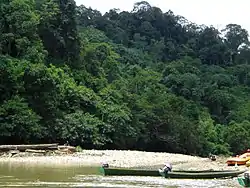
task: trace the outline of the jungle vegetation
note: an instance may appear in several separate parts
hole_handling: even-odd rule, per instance
[[[250,48],[248,31],[237,24],[229,23],[224,29],[219,30],[212,26],[198,25],[171,11],[165,12],[145,1],[135,3],[133,11],[123,11],[112,9],[104,14],[83,5],[77,6],[74,0],[1,0],[0,6],[0,144],[49,143],[55,142],[63,143],[67,141],[72,145],[79,145],[86,149],[130,149],[137,150],[174,152],[204,156],[210,153],[219,154],[228,154],[237,153],[250,147]]]

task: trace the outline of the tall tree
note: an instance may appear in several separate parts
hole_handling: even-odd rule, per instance
[[[45,0],[39,1],[41,0],[36,0],[39,11],[41,18],[41,22],[39,26],[39,34],[43,41],[45,47],[48,51],[49,57],[65,61],[69,63],[72,66],[76,65],[72,62],[79,59],[80,47],[80,43],[77,31],[76,20],[76,5],[74,0]]]
[[[247,30],[242,28],[240,25],[234,24],[228,24],[225,29],[221,30],[224,32],[225,36],[225,41],[227,45],[231,51],[231,57],[233,62],[235,62],[236,55],[238,54],[239,50],[239,48],[243,45],[249,45],[249,41],[248,39],[249,35]]]
[[[0,26],[1,30],[0,37],[0,54],[4,54],[19,58],[24,58],[30,60],[34,62],[43,62],[46,52],[44,51],[42,43],[37,34],[37,29],[39,22],[39,17],[36,13],[34,4],[34,0],[15,0],[9,1],[5,0],[0,2]]]
[[[228,24],[225,29],[221,30],[225,33],[225,40],[230,49],[231,49],[235,52],[237,52],[239,48],[242,44],[249,44],[249,40],[248,39],[249,35],[247,30],[242,28],[240,25],[234,24]]]

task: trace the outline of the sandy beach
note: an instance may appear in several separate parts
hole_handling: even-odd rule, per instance
[[[162,166],[166,162],[170,162],[173,166],[174,169],[204,170],[211,169],[217,170],[228,169],[235,169],[236,167],[228,167],[226,164],[226,157],[217,157],[217,161],[212,161],[208,158],[202,158],[197,156],[193,156],[180,154],[151,152],[136,151],[120,150],[84,150],[81,152],[77,152],[72,154],[62,155],[37,156],[23,155],[16,155],[11,157],[3,154],[0,158],[0,163],[10,163],[13,165],[17,164],[30,165],[59,165],[96,166],[100,166],[102,162],[107,162],[110,166],[115,167],[140,168],[157,168]],[[237,168],[246,168],[245,166],[237,167]]]

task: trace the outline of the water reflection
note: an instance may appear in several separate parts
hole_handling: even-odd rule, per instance
[[[107,176],[105,177],[99,174],[97,167],[68,166],[37,166],[5,164],[0,164],[0,187],[23,187],[27,188],[42,187],[51,187],[55,188],[70,187],[90,187],[105,188],[110,187],[125,188],[150,188],[154,187],[175,188],[187,188],[191,187],[208,188],[234,188],[239,187],[236,179],[212,180],[182,180],[166,179],[159,177],[120,177],[122,176],[117,177],[115,176],[111,177]]]

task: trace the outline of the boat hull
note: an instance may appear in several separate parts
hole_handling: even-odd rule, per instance
[[[250,161],[248,161],[247,163],[246,161],[246,166],[249,167],[250,167]]]
[[[204,170],[206,171],[173,171],[168,173],[166,177],[164,173],[162,173],[157,170],[150,170],[136,169],[116,168],[105,168],[101,167],[100,170],[101,173],[106,176],[162,176],[168,178],[188,179],[209,179],[218,178],[231,177],[235,177],[245,172],[245,171],[232,170],[218,171]]]
[[[250,182],[248,181],[243,177],[238,177],[237,179],[239,184],[243,187],[250,187]]]
[[[227,163],[228,166],[233,166],[237,164],[238,165],[244,165],[250,160],[248,159],[231,159],[233,160],[228,160]]]
[[[221,172],[210,172],[192,173],[184,173],[172,172],[166,173],[160,172],[161,176],[165,177],[166,178],[170,178],[187,179],[210,179],[225,178],[229,178],[236,177],[241,174],[245,172],[246,171],[223,171]]]
[[[232,157],[227,160],[227,164],[228,166],[237,165],[245,165],[250,159],[250,150],[247,151],[247,152],[241,155],[236,157]]]
[[[159,172],[156,170],[148,170],[134,169],[118,168],[105,168],[101,167],[100,170],[101,173],[106,176],[160,176]]]

